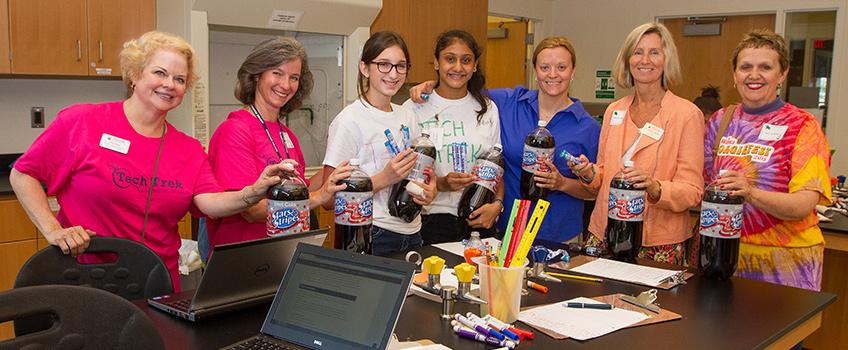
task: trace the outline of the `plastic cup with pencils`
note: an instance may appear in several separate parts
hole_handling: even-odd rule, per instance
[[[480,279],[480,294],[482,299],[487,301],[487,305],[481,305],[481,315],[485,315],[489,314],[496,318],[508,323],[516,322],[520,309],[522,290],[525,283],[524,276],[528,261],[524,260],[522,264],[515,264],[508,267],[503,267],[496,264],[488,264],[485,256],[472,258],[472,261],[477,262]]]

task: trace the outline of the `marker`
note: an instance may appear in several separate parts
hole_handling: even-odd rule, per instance
[[[391,131],[387,128],[384,132],[388,140],[388,143],[394,151],[392,153],[396,155],[400,153],[400,150],[396,143]]]
[[[410,148],[411,144],[411,140],[409,128],[406,126],[402,125],[401,128],[402,142],[404,146],[404,150]]]
[[[530,331],[523,330],[506,323],[489,314],[484,317],[487,323],[494,324],[498,326],[499,328],[506,329],[513,333],[517,335],[522,339],[533,339],[535,334]]]
[[[574,164],[582,164],[583,162],[580,158],[576,157],[571,154],[566,150],[564,150],[560,153],[560,157],[567,159],[565,160]]]
[[[586,281],[599,282],[603,282],[603,280],[599,278],[582,276],[567,274],[551,272],[546,272],[547,274],[552,276],[566,278]]]
[[[421,93],[420,97],[421,97],[422,100],[427,101],[429,100],[430,94],[426,93]]]
[[[570,308],[594,309],[605,310],[612,310],[614,307],[610,304],[600,303],[589,303],[573,302],[569,302],[563,306]]]
[[[392,146],[390,141],[387,141],[383,144],[385,144],[385,146],[389,152],[394,157],[398,155],[395,150]]]
[[[531,281],[527,281],[528,288],[529,287],[533,289],[546,294],[548,293],[548,289],[547,287],[535,282]]]
[[[454,316],[455,320],[459,321],[463,325],[478,332],[478,333],[498,339],[492,334],[490,329],[481,324],[479,324],[460,314],[455,314]],[[500,339],[504,339],[502,334]]]
[[[488,337],[482,334],[469,330],[457,325],[453,327],[455,333],[464,338],[475,340],[486,343],[490,345],[499,346],[504,346],[510,349],[514,349],[516,345],[512,341],[504,339],[503,340],[499,340],[493,337]]]
[[[482,334],[488,333],[488,335],[493,337],[499,340],[505,339],[505,336],[493,328],[488,327],[487,322],[478,316],[470,312],[466,314],[468,319],[476,325],[482,327],[488,331],[486,333],[480,332]]]
[[[495,329],[499,331],[507,337],[511,339],[517,343],[522,339],[522,337],[508,329],[508,326],[499,324],[491,321],[488,317],[484,317],[483,320],[488,326]]]

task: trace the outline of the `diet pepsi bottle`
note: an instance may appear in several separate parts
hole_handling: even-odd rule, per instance
[[[429,134],[424,131],[421,136],[412,141],[411,146],[417,155],[416,164],[406,179],[402,180],[394,185],[390,194],[388,206],[390,215],[400,218],[407,222],[412,222],[419,214],[422,207],[414,202],[410,190],[417,192],[416,194],[423,194],[423,188],[409,181],[417,181],[423,183],[428,180],[425,171],[429,168],[431,172],[435,162],[436,152],[435,146],[429,138]]]
[[[522,199],[534,201],[545,197],[547,190],[539,187],[533,178],[534,174],[537,170],[546,171],[551,171],[543,161],[552,159],[555,146],[555,141],[551,133],[545,128],[547,122],[539,119],[538,127],[531,132],[525,139],[525,143],[522,164],[522,172],[520,184],[520,194]]]
[[[728,192],[720,190],[718,186],[711,184],[705,190],[703,200],[701,204],[700,227],[700,253],[699,266],[704,276],[708,278],[727,280],[734,274],[737,266],[743,217],[743,198],[739,196],[731,196]]]
[[[360,159],[350,159],[350,165],[354,167],[350,177],[337,182],[348,186],[344,189],[336,193],[335,202],[335,226],[336,248],[362,253],[371,254],[371,244],[370,235],[372,223],[373,203],[373,189],[370,177],[359,169]]]
[[[496,144],[487,151],[481,154],[476,160],[472,170],[473,182],[470,186],[466,187],[463,192],[459,202],[457,216],[462,220],[468,219],[471,213],[486,204],[490,203],[494,200],[498,185],[502,179],[504,171],[504,163],[502,155],[502,145]]]
[[[615,175],[610,184],[610,188],[608,208],[608,220],[605,232],[605,237],[608,253],[616,260],[630,262],[634,262],[641,248],[642,241],[643,217],[645,206],[645,190],[634,188],[634,183],[626,180],[622,172]],[[633,167],[632,161],[625,161],[625,167]]]
[[[309,204],[309,192],[305,183],[296,172],[293,167],[289,166],[290,172],[284,173],[281,182],[269,188],[266,193],[267,202],[266,231],[267,235],[273,237],[283,235],[305,232],[309,230],[310,217]]]

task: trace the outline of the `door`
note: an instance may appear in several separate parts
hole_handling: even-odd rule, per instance
[[[9,0],[10,35],[10,44],[12,52],[11,71],[17,74],[82,75],[86,75],[88,58],[86,30],[86,0]]]
[[[119,54],[125,41],[138,37],[144,33],[155,29],[155,0],[88,0],[88,15],[89,31],[88,38],[89,42],[88,51],[89,62],[88,69],[88,75],[109,76],[121,76]]]
[[[740,98],[733,85],[731,60],[733,51],[746,33],[753,29],[763,28],[774,30],[775,22],[775,14],[726,16],[724,21],[720,23],[720,34],[704,36],[683,36],[684,26],[691,24],[686,18],[668,19],[662,20],[671,33],[676,44],[681,65],[683,79],[682,83],[671,87],[672,91],[679,96],[690,101],[701,95],[701,89],[709,85],[719,87],[720,101],[723,106],[733,103],[738,103]]]
[[[8,4],[7,0],[0,0],[0,73],[10,73],[9,48],[9,33],[8,10]]]
[[[487,38],[487,53],[485,57],[486,88],[513,88],[518,85],[526,85],[526,51],[527,21],[511,21],[509,22],[500,22],[488,23],[488,29],[506,29],[506,37],[500,38]]]

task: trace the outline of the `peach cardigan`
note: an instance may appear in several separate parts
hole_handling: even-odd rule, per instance
[[[704,187],[702,174],[704,161],[703,141],[705,130],[703,114],[694,104],[667,91],[662,99],[660,111],[649,123],[664,130],[659,140],[643,135],[632,157],[635,167],[650,171],[661,184],[661,195],[658,201],[646,200],[643,231],[643,246],[667,245],[682,242],[691,236],[692,221],[688,212],[689,208],[699,205]],[[635,98],[631,95],[614,102],[608,107],[604,115],[594,179],[592,183],[582,185],[598,195],[588,230],[597,237],[603,239],[607,221],[610,181],[622,167],[622,156],[638,135],[639,130],[629,115],[628,109]],[[624,119],[616,125],[611,125],[614,110],[624,114]]]

